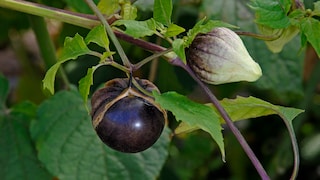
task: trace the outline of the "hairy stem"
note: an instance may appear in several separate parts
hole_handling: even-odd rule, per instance
[[[2,7],[13,10],[39,16],[57,20],[78,26],[91,29],[92,28],[96,26],[101,23],[97,20],[96,20],[95,16],[79,13],[72,12],[60,9],[47,6],[39,4],[26,1],[18,0],[0,0],[0,7]]]
[[[278,39],[279,39],[283,32],[283,29],[280,30],[280,31],[274,34],[270,35],[257,34],[255,33],[250,32],[236,31],[235,33],[239,35],[242,35],[251,37],[261,40],[268,41],[272,41]]]
[[[107,31],[108,35],[115,46],[124,65],[129,68],[131,69],[132,64],[131,64],[126,55],[123,49],[115,35],[109,24],[106,20],[105,18],[99,10],[96,5],[92,0],[85,0],[85,1],[88,5],[93,11],[97,16],[101,22],[105,27],[106,31]]]
[[[235,136],[254,166],[262,179],[264,180],[268,180],[270,179],[263,167],[248,144],[245,139],[235,125],[227,113],[213,93],[210,90],[194,73],[189,67],[189,66],[185,65],[180,59],[176,58],[172,60],[171,59],[171,64],[178,66],[182,68],[187,71],[192,78],[197,82],[204,91],[209,98],[210,100],[217,109],[221,116],[225,121],[227,125]]]
[[[164,55],[172,51],[172,48],[168,48],[170,49],[167,49],[158,53],[156,53],[144,59],[138,63],[134,65],[133,70],[134,71],[138,69],[144,65],[145,64],[153,60],[154,59]]]

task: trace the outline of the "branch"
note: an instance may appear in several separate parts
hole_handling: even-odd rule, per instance
[[[260,176],[263,180],[268,180],[270,179],[263,167],[248,144],[245,139],[235,125],[228,114],[227,113],[218,100],[215,96],[205,84],[197,77],[193,71],[178,58],[173,59],[169,62],[174,65],[182,68],[187,71],[192,78],[197,82],[209,98],[220,114],[221,116],[225,121],[227,125],[235,136],[247,155],[256,169]]]

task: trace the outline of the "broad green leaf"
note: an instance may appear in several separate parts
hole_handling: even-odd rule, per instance
[[[317,54],[320,58],[320,35],[319,31],[320,27],[320,21],[316,19],[308,17],[301,20],[300,28],[302,32],[306,37],[308,42],[310,42],[310,43],[313,47],[317,53]]]
[[[47,72],[43,80],[43,87],[45,90],[49,90],[50,94],[54,94],[54,83],[56,74],[61,64],[69,60],[75,59],[80,56],[82,55],[89,54],[91,51],[86,45],[83,38],[78,34],[76,34],[73,38],[71,37],[66,37],[65,39],[64,46],[59,57],[58,62],[51,67]],[[94,38],[88,38],[91,40]]]
[[[203,18],[203,19],[196,23],[194,27],[188,31],[187,35],[186,47],[188,47],[192,42],[196,36],[197,34],[202,33],[207,33],[211,31],[216,27],[222,27],[233,28],[237,28],[236,26],[220,21],[209,20],[208,22],[204,23],[205,22],[205,18]]]
[[[9,91],[9,83],[7,79],[2,75],[0,73],[0,107],[1,109],[3,105],[4,107]]]
[[[172,0],[155,0],[154,3],[154,5],[153,18],[157,21],[167,26],[169,26],[171,24],[172,6]]]
[[[221,102],[222,105],[233,120],[241,120],[251,118],[259,117],[268,115],[275,114],[279,115],[282,119],[291,123],[293,119],[304,111],[300,109],[285,107],[274,105],[270,103],[254,97],[245,97],[237,96],[236,99],[223,99]]]
[[[153,94],[157,103],[159,103],[163,108],[168,110],[172,112],[175,117],[177,121],[181,121],[190,125],[191,126],[197,126],[201,129],[209,133],[218,145],[221,152],[223,161],[224,161],[225,155],[223,139],[222,131],[221,133],[222,128],[219,121],[219,117],[213,109],[205,105],[193,102],[184,96],[179,94],[175,92],[167,92],[160,95],[155,92]]]
[[[90,31],[87,35],[85,39],[85,43],[88,44],[92,42],[95,43],[100,46],[106,49],[106,51],[109,51],[109,40],[105,29],[103,25],[99,25]]]
[[[90,92],[90,88],[93,83],[93,76],[94,72],[96,69],[96,67],[92,67],[87,70],[87,72],[86,76],[82,78],[79,82],[79,92],[81,95],[83,99],[85,104],[87,103],[88,96]]]
[[[265,41],[266,44],[269,49],[274,53],[276,53],[281,52],[285,44],[286,44],[290,41],[299,33],[299,29],[295,26],[290,26],[286,28],[282,29],[273,29],[269,27],[261,25],[258,25],[259,30],[261,33],[262,34],[268,36],[278,36],[275,40],[267,41]]]
[[[320,16],[320,1],[316,1],[318,2],[314,2],[314,7],[313,14],[318,15],[316,16]]]
[[[145,21],[126,20],[118,20],[113,23],[113,25],[117,26],[124,25],[126,28],[125,33],[134,37],[135,38],[143,37],[145,36],[149,36],[153,35],[156,31],[156,22],[153,20],[155,19],[149,19]]]
[[[70,180],[93,179],[157,179],[168,154],[168,146],[170,141],[168,128],[165,129],[162,135],[155,145],[145,151],[140,153],[130,154],[117,152],[109,148],[99,139],[94,130],[91,123],[91,118],[83,105],[83,101],[79,93],[74,91],[60,91],[42,104],[39,108],[37,114],[38,119],[32,124],[31,131],[32,138],[35,140],[39,158],[46,168],[58,179],[62,180],[66,179]]]
[[[58,62],[55,64],[47,71],[43,80],[43,88],[44,90],[48,90],[51,94],[54,94],[55,91],[54,87],[55,77],[58,70],[61,64],[61,62]]]
[[[182,39],[175,39],[172,44],[173,50],[183,62],[185,65],[186,63],[185,47],[185,45],[184,43],[186,42]]]
[[[254,97],[244,97],[238,96],[234,99],[224,99],[220,102],[230,117],[233,121],[237,121],[264,116],[275,114],[279,115],[285,121],[292,123],[293,119],[304,111],[300,109],[285,107],[274,105],[270,103]],[[196,126],[189,126],[184,123],[179,126],[175,131],[175,133],[190,132],[200,128]],[[219,117],[221,123],[225,123],[223,119]],[[211,104],[208,105],[215,110],[215,107]]]
[[[255,10],[256,17],[255,22],[258,24],[264,25],[273,28],[277,29],[278,28],[285,28],[289,26],[290,24],[289,18],[287,16],[290,6],[290,1],[283,1],[281,2],[277,0],[255,0],[250,2],[250,7]]]
[[[185,30],[184,28],[172,23],[172,24],[169,25],[164,35],[166,36],[164,37],[173,37],[180,34],[181,33],[185,31]]]
[[[125,2],[125,3],[121,5],[121,13],[122,19],[127,20],[134,20],[137,16],[137,9],[134,5],[133,7],[130,2]]]
[[[116,11],[120,9],[119,0],[100,0],[97,6],[101,13],[106,15],[108,16],[113,15]]]
[[[64,42],[64,46],[58,59],[59,61],[64,62],[71,59],[75,59],[80,56],[83,55],[88,54],[92,51],[86,46],[86,44],[84,41],[83,37],[78,34],[77,34],[73,37],[66,37]]]
[[[4,114],[0,114],[0,148],[0,175],[1,179],[7,180],[22,179],[32,179],[37,180],[50,179],[54,179],[43,166],[37,158],[37,153],[35,149],[34,144],[31,139],[29,131],[29,125],[31,120],[35,117],[36,107],[35,105],[29,102],[23,102],[10,109],[10,113]]]

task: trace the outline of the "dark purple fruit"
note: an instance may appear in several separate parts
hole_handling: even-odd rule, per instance
[[[164,127],[166,119],[166,112],[155,103],[153,98],[144,94],[134,87],[129,87],[128,83],[129,83],[128,79],[123,79],[117,78],[106,83],[105,87],[95,92],[91,99],[92,107],[92,113],[91,111],[93,125],[98,135],[103,142],[110,147],[121,152],[134,153],[145,150],[153,145],[160,136]],[[150,92],[154,90],[158,91],[157,86],[146,80],[135,79],[143,89]]]

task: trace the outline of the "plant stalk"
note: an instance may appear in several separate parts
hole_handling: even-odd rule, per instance
[[[25,13],[52,19],[78,26],[84,28],[91,29],[101,23],[97,20],[96,16],[80,13],[73,12],[56,8],[51,7],[36,3],[18,0],[0,0],[0,7],[1,7]],[[121,32],[115,31],[114,33],[118,38],[147,50],[154,52],[158,52],[166,50],[165,48],[149,42],[139,39],[134,38],[125,34]]]
[[[105,27],[106,31],[107,31],[108,35],[115,46],[117,51],[118,52],[121,59],[124,65],[130,69],[132,68],[132,65],[128,59],[123,49],[115,35],[109,24],[103,15],[99,10],[96,5],[92,0],[85,0],[85,1],[91,9],[97,16],[101,22]]]
[[[78,26],[91,29],[92,28],[96,26],[100,23],[94,16],[80,13],[72,12],[60,9],[47,6],[31,2],[19,0],[0,0],[0,7],[1,7],[25,13],[34,15],[48,18],[57,20]]]
[[[137,70],[138,69],[147,63],[153,60],[154,59],[164,55],[172,51],[172,48],[168,48],[170,49],[167,49],[158,53],[156,53],[144,59],[138,63],[133,66],[133,71]]]
[[[256,169],[262,180],[268,180],[270,179],[260,162],[240,132],[233,122],[230,117],[220,103],[213,93],[210,90],[194,73],[189,67],[189,66],[185,65],[179,58],[174,58],[176,59],[171,60],[171,64],[178,66],[182,68],[187,71],[192,78],[197,82],[207,95],[208,96],[210,100],[217,109],[221,116],[225,121],[227,125],[235,136],[245,152],[249,158]]]

